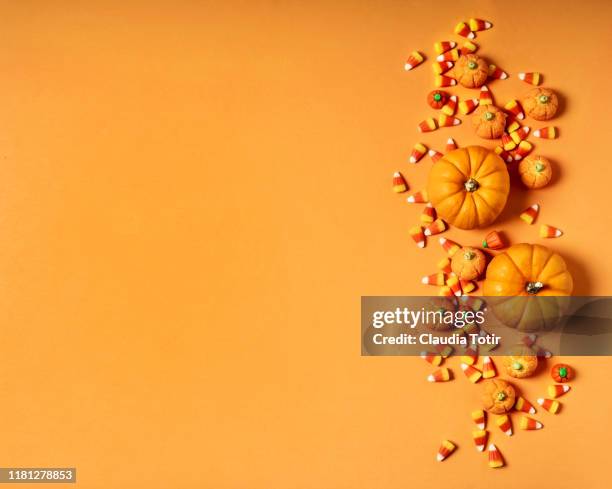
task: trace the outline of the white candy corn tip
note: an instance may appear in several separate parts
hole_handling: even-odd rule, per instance
[[[496,446],[492,443],[490,445],[489,443],[488,450],[491,451],[495,451],[497,450]]]
[[[523,157],[521,155],[517,154],[515,155],[514,156],[514,161],[520,161]]]
[[[457,83],[458,82],[454,79],[451,79],[450,84],[450,86],[455,86]]]
[[[439,240],[440,245],[444,245],[446,243],[447,239],[443,237],[440,237]]]
[[[393,177],[395,178],[400,177],[400,172],[396,172],[398,171],[394,172]]]
[[[444,54],[441,54],[436,57],[436,60],[440,62],[444,61]]]
[[[539,204],[535,204],[531,206],[531,208],[538,212],[540,207],[540,205]]]
[[[421,242],[417,243],[417,246],[421,248],[424,248],[425,246],[425,242],[423,241],[419,241]]]
[[[536,413],[536,409],[532,406],[532,408],[531,406],[528,412],[530,413],[528,414],[534,414]]]
[[[480,430],[484,430],[485,428],[485,424],[483,421],[482,423],[478,423],[477,426]]]
[[[466,36],[467,38],[471,40],[475,39],[476,36],[474,32],[470,31]]]
[[[464,363],[461,363],[461,368],[464,372],[468,367],[468,365]]]
[[[536,421],[535,425],[535,429],[539,429],[543,428],[543,424],[541,422],[537,421]]]
[[[500,77],[501,80],[504,80],[508,78],[508,74],[507,73],[502,71]]]
[[[544,399],[543,398],[539,398],[538,397],[537,402],[539,405],[543,405],[544,401]]]
[[[415,198],[413,196],[409,196],[407,199],[407,202],[410,203],[415,203]]]
[[[481,92],[488,92],[489,90],[487,86],[485,85],[481,88]]]
[[[405,71],[410,71],[413,67],[414,66],[408,63],[406,63],[404,67]]]
[[[427,377],[427,381],[430,382],[435,382],[435,378],[433,374],[431,374]]]
[[[431,149],[428,151],[428,155],[431,157],[434,157],[435,156],[437,152],[435,150]]]
[[[431,232],[429,228],[426,228],[423,232],[425,236],[430,236],[431,234]]]
[[[441,462],[442,461],[443,461],[445,457],[439,453],[437,455],[437,461]]]
[[[520,120],[524,120],[525,116],[523,112],[520,112],[517,116],[518,119]]]
[[[415,164],[417,161],[415,157],[413,156],[412,155],[409,159],[409,162],[413,164]]]
[[[563,392],[566,393],[570,390],[570,386],[566,385],[563,385],[562,388]]]
[[[527,73],[521,72],[518,75],[519,79],[521,80],[525,80],[526,74]]]
[[[492,23],[488,22],[490,21],[485,21],[484,24],[485,29],[488,29],[492,27]]]
[[[534,131],[533,134],[536,137],[541,137],[541,131],[538,129]]]
[[[457,100],[457,96],[455,95],[453,95],[448,99],[454,102],[458,101]]]
[[[559,237],[562,236],[563,232],[559,229],[556,229],[555,232],[555,237]],[[550,358],[551,355],[552,357],[552,353],[548,351],[544,352],[544,354],[545,358]]]
[[[461,124],[461,120],[457,118],[454,118],[453,122],[453,126],[455,126]]]
[[[481,452],[484,451],[485,447],[485,445],[478,445],[477,444],[476,449]]]

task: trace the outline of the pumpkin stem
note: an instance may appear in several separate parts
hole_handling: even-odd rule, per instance
[[[474,259],[476,255],[475,254],[473,251],[466,251],[464,254],[464,259],[469,261]]]
[[[525,289],[527,293],[532,294],[537,294],[544,286],[545,285],[541,282],[528,282],[526,285]]]
[[[535,164],[535,169],[537,172],[541,172],[545,169],[545,165],[543,163],[539,162]]]
[[[465,189],[469,192],[473,192],[477,190],[479,188],[479,184],[475,179],[471,178],[465,182],[464,185]]]
[[[550,98],[546,95],[540,95],[539,98],[540,103],[544,104],[548,103],[549,99]]]

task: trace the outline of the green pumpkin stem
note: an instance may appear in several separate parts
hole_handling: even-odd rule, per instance
[[[525,289],[527,293],[534,295],[538,293],[544,286],[545,285],[541,282],[528,282],[526,285]]]

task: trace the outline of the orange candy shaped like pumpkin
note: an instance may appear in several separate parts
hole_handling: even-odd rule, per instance
[[[566,364],[555,364],[551,369],[551,376],[555,382],[560,383],[564,383],[569,381],[573,379],[574,375],[574,371],[572,367]]]
[[[505,128],[507,115],[501,110],[490,104],[480,106],[476,109],[471,117],[472,124],[478,136],[487,139],[496,139],[502,136]]]
[[[483,252],[476,248],[468,247],[464,247],[453,255],[451,264],[452,270],[461,280],[477,280],[482,274],[486,267],[486,258]]]
[[[527,115],[532,118],[539,121],[545,121],[553,118],[557,111],[559,103],[557,95],[551,89],[545,88],[534,88],[528,92],[521,102],[522,107]]]
[[[460,57],[456,62],[453,71],[453,75],[459,84],[467,88],[477,88],[483,85],[486,81],[488,77],[488,64],[481,58],[477,55],[473,54],[468,54]]]
[[[480,146],[468,146],[451,151],[438,160],[433,166],[429,175],[427,190],[429,199],[440,217],[452,225],[462,229],[472,229],[487,226],[494,222],[502,211],[506,203],[510,187],[509,175],[504,161],[494,152]]]
[[[495,414],[504,414],[510,411],[514,405],[516,397],[516,393],[514,387],[509,383],[500,379],[493,379],[485,381],[483,389],[482,400],[483,407],[489,412]]]
[[[518,168],[521,180],[526,187],[533,189],[541,188],[547,185],[550,181],[552,177],[552,167],[550,161],[541,156],[529,156],[521,161]]]
[[[530,348],[524,345],[517,345],[511,348],[508,356],[503,357],[503,364],[508,375],[517,378],[524,378],[533,375],[538,365],[538,359],[536,353]]]

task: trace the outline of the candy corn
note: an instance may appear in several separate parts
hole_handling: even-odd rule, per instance
[[[445,382],[450,380],[450,372],[448,368],[443,367],[435,371],[426,378],[430,382]]]
[[[452,269],[451,267],[451,263],[450,258],[446,257],[444,258],[438,262],[437,267],[445,273],[451,273]]]
[[[512,426],[510,419],[508,415],[504,414],[505,415],[498,416],[495,420],[496,424],[500,429],[500,430],[508,436],[512,436],[513,433]]]
[[[521,213],[519,217],[528,224],[533,224],[539,213],[539,208],[540,208],[539,204],[533,204],[533,205],[526,209]]]
[[[514,408],[518,411],[523,412],[530,414],[535,414],[536,410],[534,406],[528,401],[522,397],[518,396],[516,400]]]
[[[461,22],[456,25],[456,26],[454,30],[455,34],[466,38],[471,40],[475,38],[476,37],[475,33],[471,31],[469,26],[466,22]]]
[[[562,396],[571,390],[569,385],[550,385],[547,390],[548,390],[548,394],[550,397],[557,398]]]
[[[514,157],[515,161],[519,161],[529,154],[533,148],[533,145],[527,141],[526,140],[522,140],[518,145],[518,146],[514,153]]]
[[[471,413],[471,417],[473,421],[477,426],[480,430],[484,430],[486,426],[486,415],[484,410],[478,409],[480,410],[476,410]]]
[[[427,203],[420,217],[421,222],[427,224],[431,223],[436,219],[436,215],[435,210],[432,205],[431,203]]]
[[[447,238],[442,237],[438,240],[440,244],[447,253],[449,257],[452,257],[461,247],[459,244],[453,241],[447,239]]]
[[[482,375],[481,371],[470,365],[463,363],[461,363],[461,367],[464,373],[468,379],[471,383],[476,383],[481,379]]]
[[[451,275],[447,280],[446,284],[451,290],[455,296],[460,296],[462,292],[458,277],[455,275]]]
[[[414,52],[411,52],[405,64],[404,69],[407,71],[411,70],[415,67],[422,63],[424,59],[422,55],[417,51],[412,51]]]
[[[437,456],[437,461],[442,461],[446,459],[455,449],[456,448],[454,444],[447,440],[444,440],[441,445],[438,451]]]
[[[502,146],[505,151],[509,151],[513,150],[516,146],[516,144],[509,134],[504,133],[501,138],[501,142]]]
[[[508,78],[508,74],[504,71],[495,65],[490,63],[488,71],[488,76],[493,79],[499,79],[504,80]]]
[[[461,362],[468,365],[473,365],[477,362],[478,354],[477,345],[470,344],[465,350],[464,355],[461,356]],[[453,277],[449,277],[449,279]]]
[[[472,436],[477,450],[482,452],[485,448],[487,440],[487,435],[488,435],[487,431],[481,430],[477,430],[479,431],[473,431]]]
[[[479,346],[482,352],[483,351],[491,351],[495,349],[499,346],[497,343],[493,342],[488,342]],[[485,331],[481,329],[479,333],[479,337],[480,337],[484,340],[486,340],[490,335]]]
[[[440,41],[442,42],[438,42],[434,43],[434,49],[436,53],[437,54],[441,54],[457,46],[456,42],[452,41]]]
[[[547,359],[553,357],[552,352],[549,351],[543,348],[536,345],[533,347],[536,351],[536,356],[539,358],[545,358]]]
[[[485,84],[483,87],[482,85],[479,95],[479,105],[486,105],[493,104],[493,101],[491,93],[489,89]]]
[[[428,200],[427,196],[427,192],[425,190],[421,190],[412,194],[407,197],[407,202],[410,203],[426,203]]]
[[[457,61],[460,55],[460,54],[459,50],[455,48],[445,52],[441,54],[436,57],[436,61],[440,62],[445,61],[449,61],[453,62]]]
[[[488,448],[488,464],[490,468],[500,468],[504,466],[504,461],[502,456],[500,452],[494,444],[490,444]]]
[[[404,178],[400,172],[395,172],[393,175],[393,191],[397,193],[402,193],[406,191],[408,187]]]
[[[452,95],[449,99],[447,103],[441,109],[442,113],[450,117],[454,115],[457,107],[457,97],[456,95]]]
[[[438,296],[447,297],[453,297],[454,295],[452,290],[447,286],[443,286],[442,288],[441,286],[438,292]]]
[[[525,116],[522,108],[518,101],[514,99],[512,99],[504,105],[504,109],[510,114],[520,120],[524,120]]]
[[[519,79],[529,84],[537,86],[541,83],[541,77],[540,73],[536,72],[526,73],[527,72],[522,72],[518,74]]]
[[[437,355],[437,354],[425,351],[423,351],[420,355],[422,359],[436,367],[440,365],[442,361],[442,359],[441,355]]]
[[[443,286],[445,285],[446,277],[445,273],[441,272],[425,276],[422,278],[421,283],[426,285]]]
[[[544,409],[549,412],[553,414],[557,414],[559,410],[561,405],[558,401],[549,399],[539,398],[538,400],[537,398],[537,403]]]
[[[547,139],[555,139],[557,136],[557,128],[553,126],[549,126],[551,127],[545,127],[540,129],[534,130],[533,135],[538,138]]]
[[[478,49],[478,45],[469,40],[468,40],[463,43],[463,44],[460,49],[460,53],[463,55],[470,54],[476,52]]]
[[[555,227],[548,225],[544,224],[540,226],[539,232],[539,236],[542,238],[555,238],[559,237],[563,235],[563,232],[559,229]]]
[[[531,335],[524,336],[521,341],[525,346],[530,347],[534,344],[537,338],[537,335],[535,334],[529,334]]]
[[[440,114],[438,121],[438,122],[439,127],[450,127],[455,126],[461,124],[461,120],[455,117],[450,117],[445,114]]]
[[[520,428],[524,430],[538,430],[543,428],[543,424],[540,422],[526,416],[521,416],[520,423]]]
[[[496,146],[494,149],[495,153],[499,155],[506,163],[509,163],[513,161],[513,156],[508,152],[501,146]]]
[[[434,349],[445,359],[449,357],[452,353],[453,352],[453,348],[449,345],[448,345],[439,344],[434,346]]]
[[[489,29],[493,26],[490,22],[476,18],[472,18],[470,19],[469,20],[469,27],[471,31],[480,31],[484,30]]]
[[[416,143],[412,150],[409,160],[410,163],[414,164],[418,162],[425,154],[427,152],[427,148],[424,144],[420,143]]]
[[[500,249],[505,246],[503,241],[500,235],[497,231],[490,231],[486,236],[482,243],[483,248],[486,248],[494,250]]]
[[[459,102],[458,106],[461,113],[465,115],[469,114],[475,110],[475,109],[479,104],[479,99],[473,98],[475,99],[462,100],[464,101]]]
[[[438,218],[432,223],[425,228],[424,232],[425,236],[430,236],[442,233],[446,230],[446,224],[443,220]]]
[[[468,294],[476,290],[476,284],[472,281],[471,281],[460,279],[460,284],[463,294]]]
[[[521,126],[519,122],[515,119],[510,118],[508,122],[507,126],[505,130],[509,134],[521,128]]]
[[[414,240],[418,247],[423,248],[425,247],[425,237],[422,230],[421,226],[415,226],[411,228],[410,227],[409,233],[413,240]]]
[[[443,154],[435,150],[431,149],[428,152],[428,154],[432,160],[433,163],[437,162],[439,159],[443,157]]]
[[[443,73],[444,73],[452,68],[454,64],[452,61],[436,61],[432,63],[432,68],[435,74],[439,75]]]
[[[431,117],[429,117],[419,123],[418,128],[420,132],[430,132],[436,130],[438,126],[435,119]]]
[[[483,371],[482,369],[484,379],[494,378],[497,374],[495,366],[490,356],[484,356],[483,359]]]
[[[524,126],[510,133],[510,135],[514,142],[519,146],[520,142],[526,139],[530,131],[530,127],[528,126]]]
[[[447,153],[451,151],[452,151],[458,147],[456,143],[453,138],[448,138],[448,139],[446,143],[445,152]]]
[[[456,85],[457,83],[455,79],[444,75],[436,75],[434,78],[434,85],[439,88],[442,87],[448,87]]]

